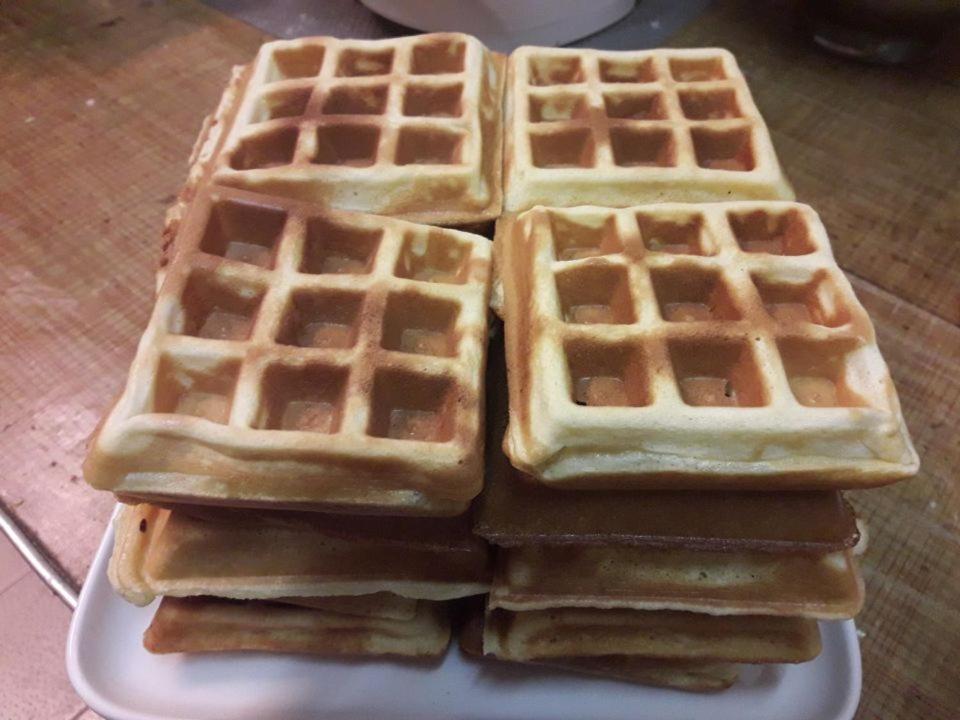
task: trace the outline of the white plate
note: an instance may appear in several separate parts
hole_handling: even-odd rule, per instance
[[[856,710],[861,688],[860,652],[853,621],[820,623],[824,650],[815,661],[795,666],[747,667],[735,687],[718,694],[698,695],[570,675],[513,665],[466,660],[453,648],[439,666],[367,661],[345,662],[266,654],[226,654],[202,656],[152,656],[142,648],[141,638],[155,607],[137,608],[125,602],[111,590],[105,571],[113,542],[113,530],[108,528],[92,566],[71,624],[67,648],[67,667],[73,686],[90,707],[111,720],[307,719],[341,720],[407,719],[420,720],[647,720],[708,718],[712,720],[850,720]]]

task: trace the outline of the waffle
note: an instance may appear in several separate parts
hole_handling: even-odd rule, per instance
[[[196,598],[164,598],[144,635],[144,646],[152,653],[255,651],[317,654],[331,656],[383,656],[439,657],[445,650],[450,640],[450,627],[445,608],[439,603],[420,602],[414,619],[404,620],[363,617],[260,601],[240,601],[200,597]]]
[[[738,202],[703,204],[663,204],[620,210],[587,207],[564,210],[539,208],[500,221],[496,242],[503,289],[511,419],[504,450],[518,469],[548,483],[583,488],[622,487],[803,489],[877,486],[915,473],[918,465],[889,372],[878,348],[870,320],[834,259],[825,230],[811,207],[793,203]]]
[[[848,550],[820,557],[763,553],[656,550],[623,546],[593,547],[561,546],[532,546],[499,551],[489,601],[490,607],[518,611],[568,607],[627,608],[638,610],[678,610],[723,615],[767,615],[840,619],[853,618],[863,605],[863,582]]]
[[[613,544],[712,551],[784,552],[826,553],[854,547],[859,536],[853,512],[838,491],[778,492],[701,492],[667,491],[647,492],[607,490],[579,492],[552,488],[515,472],[498,476],[490,466],[474,520],[475,532],[493,544],[505,547],[533,545],[606,545]]]
[[[822,649],[817,622],[809,619],[759,616],[715,616],[687,612],[581,608],[556,608],[519,612],[489,610],[485,618],[483,644],[484,652],[503,659],[524,661],[544,658],[625,655],[653,658],[755,663],[797,663],[812,660]]]
[[[767,129],[733,56],[725,50],[711,49],[614,52],[588,50],[522,47],[509,56],[505,127],[505,211],[517,212],[539,205],[568,206],[594,204],[616,207],[663,201],[704,202],[737,199],[793,200],[793,193],[780,168]]]
[[[634,683],[690,691],[708,692],[726,689],[736,681],[738,674],[736,665],[698,661],[654,659],[622,655],[606,656],[554,658],[528,662],[548,668]],[[468,657],[483,658],[483,612],[471,616],[459,633],[459,646]]]
[[[97,431],[83,470],[91,486],[116,492],[121,498],[227,505],[263,505],[321,509],[334,508],[453,515],[463,512],[482,484],[483,375],[486,348],[491,243],[478,236],[361,214],[317,210],[313,205],[209,187],[198,195],[178,234],[177,258],[169,265],[148,328],[142,338],[124,392]]]
[[[133,604],[146,605],[157,596],[186,596],[211,595],[224,598],[253,599],[307,598],[334,595],[364,595],[387,592],[415,599],[443,600],[487,593],[491,574],[490,559],[485,543],[471,535],[468,519],[392,518],[333,516],[311,513],[233,511],[195,514],[191,509],[167,510],[144,504],[122,508],[115,525],[115,542],[108,573],[115,589]]]
[[[230,119],[229,127],[222,129],[222,149],[211,163],[213,182],[267,194],[303,199],[334,208],[375,213],[431,224],[460,225],[494,219],[501,211],[502,122],[501,107],[505,59],[487,50],[477,39],[463,34],[445,33],[372,41],[316,37],[265,43],[250,67],[242,72],[238,87],[230,88],[219,116]]]

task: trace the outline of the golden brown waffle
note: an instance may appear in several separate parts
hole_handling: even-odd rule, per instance
[[[832,553],[822,557],[760,553],[659,550],[622,546],[534,546],[498,550],[496,571],[490,593],[489,607],[518,611],[568,607],[627,608],[639,610],[678,610],[716,614],[796,616],[823,619],[844,619],[854,617],[863,605],[863,582],[849,552]]]
[[[211,595],[225,598],[256,599],[308,598],[317,596],[362,595],[385,592],[416,599],[443,600],[487,593],[492,568],[487,545],[470,533],[469,519],[351,517],[304,513],[229,510],[196,514],[191,508],[168,510],[145,504],[123,507],[115,523],[115,542],[108,573],[113,586],[129,601],[144,606],[160,595],[173,596]]]
[[[483,372],[485,362],[491,243],[478,236],[380,217],[317,209],[312,205],[210,187],[199,195],[179,231],[177,259],[170,265],[124,391],[95,436],[84,470],[91,485],[131,498],[228,505],[263,505],[322,508],[331,506],[452,515],[462,513],[482,486]]]
[[[152,653],[255,651],[317,654],[331,656],[375,656],[388,655],[418,657],[439,657],[449,644],[450,630],[446,609],[441,603],[420,602],[415,616],[408,620],[365,617],[260,601],[240,601],[206,597],[191,598],[164,598],[144,636],[144,646]]]
[[[684,660],[656,659],[623,655],[609,655],[607,656],[551,658],[527,662],[553,669],[590,675],[644,685],[672,688],[687,691],[708,692],[726,689],[736,681],[738,674],[737,665]],[[471,618],[461,630],[459,636],[459,644],[464,653],[473,657],[483,657],[483,616],[482,612]]]
[[[506,97],[505,210],[515,212],[541,205],[564,206],[598,204],[613,207],[664,201],[702,202],[737,199],[793,199],[793,193],[780,168],[767,129],[733,56],[722,49],[655,50],[623,52],[529,47],[521,47],[510,56]]]
[[[488,473],[475,515],[474,532],[497,546],[512,547],[531,545],[599,545],[618,544],[659,548],[679,548],[711,551],[802,552],[821,554],[855,546],[858,535],[854,514],[837,491],[756,492],[690,491],[576,491],[551,488],[517,472],[497,476],[488,461]]]
[[[914,474],[918,466],[894,387],[868,317],[834,259],[824,227],[811,207],[794,203],[740,202],[702,204],[662,204],[619,210],[589,207],[562,210],[539,208],[499,221],[496,242],[503,288],[511,417],[504,448],[516,467],[549,483],[583,488],[628,487],[799,489],[875,486]]]
[[[243,88],[229,92],[239,103],[221,152],[213,164],[214,182],[273,195],[299,198],[335,208],[389,215],[419,222],[447,225],[474,223],[496,217],[501,210],[501,103],[505,61],[468,34],[443,33],[373,41],[318,37],[265,43],[245,75]]]
[[[626,655],[642,657],[753,663],[796,663],[811,660],[819,654],[821,647],[817,622],[809,619],[760,616],[715,616],[688,612],[582,608],[556,608],[519,612],[488,610],[484,624],[483,653],[510,660],[528,660],[545,658]]]

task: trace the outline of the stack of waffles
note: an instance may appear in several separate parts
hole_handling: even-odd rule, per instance
[[[257,650],[349,655],[440,656],[449,644],[449,601],[487,592],[492,568],[486,543],[472,535],[468,507],[482,488],[485,368],[491,267],[491,243],[478,235],[410,221],[476,226],[500,213],[502,60],[465,35],[437,35],[378,43],[314,39],[265,45],[251,66],[238,69],[215,115],[205,124],[184,190],[168,219],[161,284],[124,390],[95,434],[85,468],[86,480],[126,503],[117,518],[110,578],[124,598],[141,605],[163,598],[143,642],[153,652]]]
[[[812,208],[792,202],[765,127],[731,55],[716,51],[662,51],[617,54],[525,48],[510,57],[507,94],[506,213],[498,222],[494,249],[499,275],[495,303],[504,319],[509,399],[493,397],[502,380],[491,379],[488,477],[474,529],[499,548],[487,607],[461,639],[467,652],[690,690],[719,690],[734,682],[741,664],[798,663],[816,658],[821,646],[817,621],[854,617],[863,603],[863,585],[852,553],[860,533],[839,490],[883,484],[912,474],[918,467],[886,365],[880,355],[871,323],[833,257],[825,230]]]
[[[918,465],[871,324],[834,259],[823,227],[813,209],[793,202],[763,122],[732,56],[720,50],[621,53],[523,48],[510,57],[507,96],[505,215],[498,221],[495,245],[499,276],[495,304],[504,319],[509,399],[493,397],[503,378],[490,380],[488,481],[476,519],[476,532],[498,547],[493,583],[485,611],[461,638],[464,650],[509,661],[537,663],[630,681],[694,690],[718,690],[733,684],[742,665],[811,661],[821,651],[817,620],[852,618],[863,604],[863,585],[852,553],[860,533],[839,489],[877,485],[912,474]]]
[[[818,620],[853,617],[864,599],[853,551],[860,533],[840,490],[882,484],[913,473],[918,465],[870,322],[836,263],[821,222],[811,208],[796,203],[735,58],[723,50],[596,51],[520,48],[507,61],[464,34],[435,34],[380,42],[313,38],[265,44],[251,65],[237,69],[197,143],[186,185],[168,215],[156,304],[121,395],[96,431],[85,467],[86,480],[122,500],[109,576],[121,595],[139,605],[163,598],[144,643],[153,652],[260,650],[330,654],[438,656],[449,643],[451,601],[488,593],[485,607],[465,624],[460,643],[469,653],[693,690],[727,688],[743,663],[804,662],[820,652]],[[505,319],[487,367],[488,306]],[[475,234],[497,221],[495,243]]]

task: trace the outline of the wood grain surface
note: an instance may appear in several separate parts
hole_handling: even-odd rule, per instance
[[[85,487],[79,475],[86,439],[120,387],[150,307],[161,217],[183,180],[186,159],[202,117],[213,108],[232,65],[251,58],[263,35],[195,2],[44,2],[0,4],[0,84],[4,96],[0,136],[0,416],[0,499],[79,586],[102,532],[113,501]],[[955,476],[960,456],[960,85],[956,52],[912,70],[868,67],[824,55],[790,32],[785,13],[746,2],[720,2],[671,40],[677,46],[723,45],[737,54],[799,198],[820,210],[840,261],[872,316],[924,465],[918,478],[892,487],[852,494],[852,500],[869,524],[871,545],[864,563],[868,602],[860,618],[865,679],[859,718],[955,718],[960,716],[960,617],[960,497]]]

